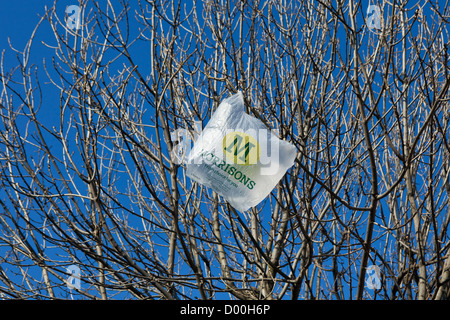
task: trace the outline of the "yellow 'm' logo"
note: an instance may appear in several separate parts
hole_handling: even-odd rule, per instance
[[[223,150],[227,158],[236,164],[244,165],[255,164],[258,162],[261,152],[260,147],[258,142],[255,138],[248,134],[241,132],[231,132],[224,137],[222,142]]]

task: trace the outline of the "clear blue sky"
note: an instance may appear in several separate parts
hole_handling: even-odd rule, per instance
[[[15,53],[9,49],[8,38],[9,37],[13,46],[17,49],[22,51],[35,26],[38,22],[45,11],[44,6],[52,7],[54,0],[0,0],[0,48],[2,52],[6,49],[5,62],[5,71],[17,65],[15,58]],[[42,71],[42,62],[43,58],[50,58],[53,51],[40,44],[40,40],[47,40],[51,43],[53,35],[50,30],[46,31],[49,23],[45,23],[38,34],[39,38],[35,40],[31,62],[37,64]],[[66,7],[70,5],[74,5],[78,4],[78,0],[58,0],[57,13],[60,18],[63,19]],[[44,98],[47,106],[58,106],[58,102],[53,100],[55,96],[58,98],[58,92],[51,90],[44,90],[45,94]],[[382,250],[384,243],[378,242],[373,245]],[[49,112],[48,115],[59,116],[54,112]],[[145,54],[142,54],[142,59],[145,59]],[[47,121],[51,121],[51,117],[48,117]],[[344,41],[346,35],[342,34]],[[357,17],[362,20],[362,16]],[[44,80],[42,84],[45,82],[45,75]]]
[[[54,0],[16,0],[10,1],[4,0],[0,0],[0,52],[4,54],[3,69],[7,72],[18,65],[17,53],[10,49],[10,43],[15,50],[23,51],[33,31],[38,23],[45,13],[45,5],[49,8],[53,7]],[[51,106],[53,101],[58,98],[58,93],[53,89],[46,89],[51,86],[48,82],[43,67],[43,59],[46,58],[48,62],[53,53],[52,50],[44,46],[41,41],[51,42],[54,37],[49,27],[49,23],[44,21],[39,30],[32,46],[32,51],[29,63],[38,66],[39,75],[45,94],[43,97],[43,105]],[[65,9],[68,5],[77,3],[77,0],[60,0],[57,5],[57,11],[60,11],[59,17],[64,18],[65,13]],[[46,120],[51,121],[57,118],[57,113],[53,112],[47,112]],[[49,32],[44,32],[46,28]]]
[[[17,65],[16,53],[11,50],[8,42],[8,38],[15,49],[22,51],[30,37],[35,27],[41,18],[45,13],[45,6],[50,9],[53,5],[55,0],[0,0],[0,51],[5,51],[5,60],[7,64],[4,69]],[[43,58],[49,58],[52,51],[41,44],[42,40],[49,42],[54,38],[53,33],[49,28],[49,23],[44,21],[40,28],[33,46],[33,53],[31,57],[31,62],[41,66]],[[78,4],[78,0],[58,0],[56,10],[58,17],[62,20],[64,19],[67,6]]]
[[[16,0],[12,1],[4,0],[0,0],[0,45],[2,50],[8,48],[8,37],[10,37],[13,45],[19,49],[23,48],[32,31],[42,15],[44,14],[44,5],[51,7],[53,1],[45,0]],[[68,1],[60,1],[64,3]]]

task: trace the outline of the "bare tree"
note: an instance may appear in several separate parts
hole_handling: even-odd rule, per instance
[[[450,295],[450,262],[448,225],[450,221],[449,77],[448,44],[449,4],[436,1],[399,1],[367,4],[360,1],[197,1],[187,4],[177,0],[96,2],[83,0],[78,4],[80,25],[56,3],[45,12],[24,49],[17,51],[17,66],[10,68],[2,58],[0,109],[0,296],[5,299],[192,299],[448,299]],[[298,148],[296,162],[264,202],[244,213],[237,212],[219,195],[185,177],[185,164],[175,161],[175,151],[185,151],[174,133],[178,130],[194,133],[198,121],[205,125],[220,102],[238,90],[243,90],[247,111]],[[40,65],[32,64],[33,46],[45,46],[53,52]],[[68,285],[69,265],[80,268],[80,286]],[[44,27],[54,34],[42,44],[35,41]],[[48,105],[47,94],[60,98]]]

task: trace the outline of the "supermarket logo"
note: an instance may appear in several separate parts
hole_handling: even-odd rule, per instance
[[[247,133],[234,131],[229,133],[223,138],[222,143],[223,151],[226,156],[231,162],[235,164],[244,165],[257,164],[259,160],[261,153],[260,146],[258,142],[254,137]]]
[[[217,139],[217,143],[211,150],[223,160],[227,160],[229,164],[244,165],[258,165],[261,175],[272,175],[276,173],[279,168],[280,152],[278,141],[270,141],[271,130],[263,129],[253,129],[237,131],[233,129],[217,132],[206,131],[208,135],[202,134],[201,121],[195,121],[193,128],[195,130],[190,130],[183,128],[179,128],[170,133],[171,143],[170,158],[176,164],[201,164],[203,157],[195,157],[188,159],[194,143],[199,145],[211,143]],[[221,137],[225,132],[225,137]]]

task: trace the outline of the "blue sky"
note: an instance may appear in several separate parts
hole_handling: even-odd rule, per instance
[[[45,12],[45,6],[52,7],[54,2],[53,0],[25,0],[9,1],[1,0],[0,5],[0,45],[1,51],[4,51],[4,66],[5,73],[12,68],[18,66],[17,53],[10,49],[10,43],[17,51],[23,51],[27,42],[36,26]],[[45,59],[47,64],[51,61],[51,57],[54,56],[54,51],[41,43],[43,41],[50,45],[54,43],[54,36],[52,31],[49,27],[48,21],[44,21],[39,28],[31,49],[30,64],[36,64],[41,87],[43,93],[40,114],[40,120],[50,127],[59,123],[59,113],[60,95],[59,90],[49,83],[48,78],[43,69],[43,60]],[[77,4],[77,1],[69,0],[61,0],[57,2],[56,12],[60,19],[64,19],[67,6]],[[41,277],[39,268],[31,268],[29,271],[36,279],[40,279]],[[57,258],[58,250],[49,250],[48,254]],[[9,254],[4,252],[4,248],[0,248],[0,253],[4,256]],[[17,278],[17,284],[22,281],[19,274]],[[81,288],[88,290],[88,286],[84,284]],[[0,190],[0,195],[3,200],[3,194],[4,190]],[[52,71],[54,67],[50,66],[49,70]],[[139,49],[139,43],[135,46]],[[64,266],[59,269],[64,270]]]
[[[2,53],[4,50],[4,67],[5,71],[18,66],[17,53],[10,49],[10,44],[15,50],[23,51],[36,26],[45,12],[45,6],[50,7],[53,5],[53,0],[23,0],[11,1],[1,0],[0,9],[0,46]],[[37,32],[31,50],[30,62],[38,67],[37,70],[41,78],[41,84],[46,93],[43,97],[43,105],[51,106],[53,99],[58,99],[58,92],[52,89],[42,67],[44,58],[48,62],[53,53],[52,50],[43,45],[41,40],[51,44],[53,34],[49,28],[48,22],[44,21]],[[64,17],[66,6],[76,2],[77,1],[63,0],[58,2],[60,17]],[[54,112],[48,112],[44,120],[50,121],[55,120],[58,115]],[[51,88],[47,91],[45,88]]]
[[[3,30],[0,37],[0,44],[2,49],[7,49],[5,70],[17,65],[16,54],[9,49],[8,36],[13,46],[19,50],[23,49],[34,28],[44,13],[44,5],[53,6],[53,0],[32,0],[6,1],[2,0],[1,9],[0,30]],[[43,107],[42,111],[46,112],[46,116],[40,119],[49,122],[58,121],[59,116],[57,112],[52,112],[53,107],[59,111],[59,92],[50,84],[45,84],[47,77],[43,71],[42,66],[44,57],[47,61],[55,53],[50,49],[41,44],[41,41],[45,41],[50,44],[54,43],[52,30],[48,30],[48,22],[44,21],[40,28],[33,45],[31,59],[38,67],[38,71],[42,76],[41,80],[44,79],[41,83],[44,87]],[[61,19],[64,17],[66,7],[76,3],[76,1],[62,0],[57,3],[57,13]],[[143,51],[139,54],[133,56],[140,61],[140,68],[146,68],[145,63],[146,53]],[[270,221],[270,205],[266,205],[261,219]],[[263,202],[268,202],[273,195],[269,195]],[[138,42],[133,48],[135,50],[140,50]],[[345,34],[342,32],[342,41],[345,41]],[[210,194],[210,189],[206,191]],[[37,272],[41,272],[38,268]],[[39,278],[38,274],[35,278]]]
[[[35,24],[39,21],[38,13],[43,14],[44,10],[44,6],[51,2],[43,0],[35,0],[31,1],[23,0],[10,1],[2,0],[0,3],[0,46],[3,50],[8,47],[8,37],[12,37],[13,44],[19,48],[23,48],[27,39],[31,33]]]
[[[0,47],[7,50],[5,57],[5,70],[17,65],[15,54],[9,49],[8,38],[9,37],[13,46],[19,50],[23,49],[33,30],[36,24],[44,13],[44,5],[53,6],[53,0],[24,0],[10,1],[0,0]],[[42,72],[44,81],[40,84],[45,85],[46,76],[43,72],[41,67],[43,58],[49,58],[53,54],[51,49],[47,48],[40,43],[41,40],[47,41],[51,43],[53,35],[51,31],[46,32],[47,21],[41,27],[32,50],[32,62],[39,66],[39,72]],[[45,90],[45,94],[43,104],[48,116],[40,118],[50,122],[57,119],[51,117],[58,117],[57,112],[51,112],[53,106],[58,109],[59,102],[53,99],[59,99],[59,93],[54,88],[46,87],[51,90]],[[146,54],[144,50],[149,50],[145,47],[140,47],[137,42],[132,50],[141,50],[141,54],[135,55],[141,63],[139,67],[144,69],[144,74],[148,73],[148,65],[145,65],[145,60]],[[57,12],[61,19],[64,17],[65,9],[68,5],[76,4],[76,1],[66,0],[62,0],[58,2]],[[373,245],[381,251],[384,247],[384,243],[380,241]],[[341,30],[340,37],[340,41],[344,42],[348,40],[345,33]],[[358,17],[358,24],[363,25],[364,23],[363,18],[360,14]],[[379,211],[383,209],[383,203],[380,203]],[[375,229],[375,238],[378,232],[384,231]],[[270,217],[270,213],[266,209],[267,217]]]
[[[23,49],[35,26],[44,14],[45,10],[45,6],[51,7],[54,1],[44,0],[21,0],[11,1],[1,0],[0,5],[0,48],[4,49],[9,48],[8,38],[10,38],[12,45],[19,50]],[[76,2],[64,0],[58,3],[64,7],[64,3]],[[40,33],[40,37],[45,34]],[[63,10],[60,14],[64,14]]]

